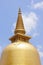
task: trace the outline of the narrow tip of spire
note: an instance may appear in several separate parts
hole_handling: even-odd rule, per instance
[[[18,13],[21,14],[21,10],[20,7]]]

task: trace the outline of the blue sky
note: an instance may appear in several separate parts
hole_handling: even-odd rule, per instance
[[[9,44],[11,43],[9,40],[10,37],[14,34],[13,29],[14,31],[16,20],[17,22],[18,9],[21,8],[22,12],[23,20],[26,32],[26,34],[32,36],[32,39],[30,41],[37,49],[39,53],[40,57],[41,63],[43,65],[43,0],[0,0],[0,54],[3,49],[4,48]]]

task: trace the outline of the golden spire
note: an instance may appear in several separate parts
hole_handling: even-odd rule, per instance
[[[18,33],[25,34],[25,31],[23,21],[21,13],[21,9],[19,7],[18,15],[17,22],[15,30],[15,34]]]
[[[21,13],[21,9],[19,7],[18,16],[16,27],[14,33],[16,34],[9,39],[10,40],[13,42],[19,40],[21,40],[27,42],[29,38],[30,39],[32,37],[28,36],[23,35],[25,34],[25,31],[23,21]]]

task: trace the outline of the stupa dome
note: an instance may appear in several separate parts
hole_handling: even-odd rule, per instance
[[[31,39],[31,36],[27,36],[25,35],[25,31],[22,18],[21,14],[21,10],[19,9],[17,22],[15,30],[14,34],[15,32],[15,35],[10,38],[10,39],[12,43],[13,44],[9,44],[3,51],[1,59],[1,65],[41,65],[40,62],[40,60],[39,55],[37,49],[27,40]]]

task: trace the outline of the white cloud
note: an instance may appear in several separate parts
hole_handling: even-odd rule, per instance
[[[37,33],[33,33],[32,37],[40,36],[39,35],[39,33],[35,32]]]
[[[30,5],[26,6],[31,9],[34,3],[34,0],[30,0]]]
[[[2,47],[0,45],[0,57],[2,52]]]
[[[43,49],[42,51],[43,48],[40,44],[39,46],[38,44],[37,49],[39,53],[40,57],[43,57]]]
[[[23,16],[23,20],[25,28],[27,34],[29,34],[31,31],[36,29],[38,19],[37,15],[33,12],[30,12],[30,13],[26,15],[24,13]]]
[[[31,5],[35,4],[34,3],[34,0],[31,0]]]
[[[43,9],[43,1],[42,1],[35,3],[34,4],[34,0],[31,0],[31,4],[26,6],[31,9]]]
[[[39,50],[43,48],[42,47],[41,45],[37,45],[37,47]]]
[[[1,48],[2,48],[0,45],[0,51],[1,53]]]
[[[40,58],[41,57],[43,57],[43,51],[39,51]]]
[[[13,24],[12,32],[13,34],[16,26],[16,23]]]
[[[41,2],[40,2],[33,4],[33,8],[38,9],[43,8],[43,1]]]

